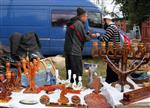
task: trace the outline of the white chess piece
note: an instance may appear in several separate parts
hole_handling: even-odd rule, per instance
[[[79,81],[77,87],[78,90],[81,90],[82,88],[82,76],[79,76]]]
[[[73,78],[74,82],[73,81],[72,88],[75,90],[77,90],[76,79],[76,74],[73,74]]]
[[[72,74],[71,70],[68,70],[68,80],[70,84],[71,76],[71,72]]]
[[[68,70],[68,79],[65,81],[66,87],[71,87],[71,81],[70,83],[71,77],[71,72],[72,74],[71,70]]]
[[[55,74],[56,78],[56,84],[62,83],[61,82],[61,80],[59,78],[59,70],[56,70]]]

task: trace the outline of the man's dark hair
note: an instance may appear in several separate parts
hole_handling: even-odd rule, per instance
[[[77,16],[80,16],[86,13],[86,11],[82,8],[77,8]]]

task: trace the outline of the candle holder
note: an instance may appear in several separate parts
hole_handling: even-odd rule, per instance
[[[7,85],[5,85],[7,89],[9,89],[11,91],[15,90],[15,84],[14,79],[15,75],[12,71],[11,73],[10,66],[10,62],[7,61],[6,64],[6,83],[5,84]]]
[[[17,62],[16,66],[18,71],[17,74],[18,72],[17,77],[15,73],[16,72],[11,71],[10,66],[11,63],[8,61],[6,63],[6,80],[7,78],[6,82],[6,86],[10,91],[17,92],[21,91],[23,89],[21,83],[21,66],[20,62]]]
[[[17,73],[17,77],[15,81],[15,87],[16,87],[15,91],[17,92],[22,90],[23,88],[22,89],[21,76],[21,63],[19,62],[18,61],[16,65],[18,72]]]
[[[25,90],[24,93],[38,93],[38,91],[35,85],[35,81],[36,73],[39,69],[40,58],[34,59],[32,60],[34,61],[31,61],[27,58],[29,57],[25,58],[22,59],[23,73],[27,76],[28,80],[28,86]]]
[[[6,79],[5,79],[3,74],[0,74],[0,103],[6,103],[10,101],[11,99],[10,94],[11,96],[11,92],[10,89],[8,89],[6,85],[7,83]]]
[[[131,47],[130,49],[127,43],[126,43],[121,47],[120,43],[116,43],[114,46],[112,42],[110,42],[109,41],[108,46],[106,49],[106,43],[102,42],[101,45],[101,49],[99,49],[99,57],[100,57],[106,60],[106,61],[111,68],[118,76],[118,81],[112,83],[111,85],[115,87],[117,83],[118,84],[121,85],[121,92],[125,91],[124,90],[124,86],[127,85],[129,85],[131,89],[134,89],[134,87],[131,83],[127,81],[127,76],[132,73],[136,71],[140,66],[149,62],[150,60],[150,44],[146,45],[145,45],[142,43],[141,43],[137,46],[131,45]],[[137,60],[139,61],[137,65],[136,66],[134,62],[131,64],[130,65],[128,61],[135,61]]]

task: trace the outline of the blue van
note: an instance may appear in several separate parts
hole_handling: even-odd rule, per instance
[[[41,52],[45,55],[50,55],[63,54],[65,34],[66,28],[66,23],[68,20],[76,15],[76,9],[79,7],[86,9],[88,12],[88,21],[85,27],[86,27],[87,30],[89,28],[94,32],[104,33],[104,30],[102,28],[102,13],[101,9],[94,4],[88,0],[0,0],[0,42],[5,45],[9,45],[9,37],[12,33],[17,32],[19,32],[23,34],[29,32],[35,32],[38,34],[42,47]],[[88,42],[85,46],[83,55],[90,55],[91,53],[91,49],[92,43]]]

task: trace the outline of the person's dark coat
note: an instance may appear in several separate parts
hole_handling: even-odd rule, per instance
[[[80,56],[82,56],[82,52],[84,45],[85,42],[90,40],[91,38],[85,31],[84,24],[78,17],[74,17],[74,19],[73,17],[67,25],[67,28],[65,40],[64,49],[65,54]]]

